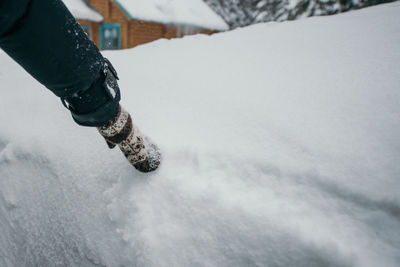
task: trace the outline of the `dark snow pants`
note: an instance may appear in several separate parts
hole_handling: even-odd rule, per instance
[[[61,0],[0,0],[0,47],[37,80],[62,99],[71,112],[74,119],[78,124],[86,126],[102,126],[114,119],[118,112],[118,105],[120,98],[116,73],[109,62],[103,57],[94,43],[88,37],[65,6]]]

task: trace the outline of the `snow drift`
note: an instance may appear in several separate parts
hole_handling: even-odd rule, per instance
[[[156,141],[163,151],[163,161],[159,171],[149,175],[137,173],[117,150],[110,151],[94,129],[77,127],[57,99],[31,78],[4,54],[0,51],[0,266],[302,266],[397,266],[400,261],[400,49],[400,2],[335,16],[313,18],[295,22],[262,24],[212,36],[196,36],[170,41],[162,40],[130,50],[106,53],[119,71],[124,106],[131,111],[137,124]]]

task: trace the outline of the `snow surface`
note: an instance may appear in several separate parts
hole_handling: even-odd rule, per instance
[[[83,0],[62,0],[69,10],[73,15],[76,19],[80,19],[92,21],[99,22],[103,20],[103,16],[99,13],[93,9],[88,6]]]
[[[132,18],[165,23],[182,24],[186,24],[209,29],[218,30],[228,30],[229,27],[220,16],[213,11],[206,3],[201,0],[118,0],[117,2]]]
[[[123,105],[131,111],[137,124],[156,141],[163,151],[163,162],[156,174],[142,174],[132,169],[118,150],[109,150],[94,128],[77,127],[57,99],[36,82],[4,54],[0,53],[0,244],[0,266],[285,266],[323,266],[398,267],[400,260],[400,21],[400,2],[334,16],[313,18],[294,22],[262,24],[212,36],[194,36],[170,41],[162,40],[130,50],[105,53],[119,71],[123,93]]]

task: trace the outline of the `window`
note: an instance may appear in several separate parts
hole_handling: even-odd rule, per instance
[[[82,28],[89,38],[90,38],[90,26],[84,25],[81,26]]]
[[[121,29],[120,24],[102,24],[101,27],[101,49],[104,50],[109,50],[120,49],[121,47]]]

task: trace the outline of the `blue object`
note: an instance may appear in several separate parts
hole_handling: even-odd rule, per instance
[[[121,49],[121,25],[119,24],[101,24],[100,29],[100,46],[101,50],[110,50]]]

